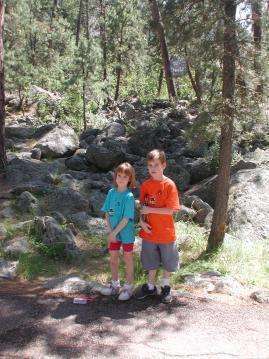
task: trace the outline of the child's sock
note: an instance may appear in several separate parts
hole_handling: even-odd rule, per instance
[[[162,287],[167,286],[169,286],[170,280],[169,282],[169,278],[162,278],[161,285]]]
[[[154,285],[151,283],[146,284],[148,285],[149,290],[153,290],[154,289]]]
[[[120,281],[118,280],[112,280],[112,286],[115,287],[119,287],[120,285]]]

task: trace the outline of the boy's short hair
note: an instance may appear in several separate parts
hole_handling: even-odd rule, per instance
[[[128,187],[132,189],[136,188],[135,170],[131,164],[127,162],[124,162],[117,166],[114,173],[114,184],[117,185],[116,182],[116,178],[118,173],[122,173],[129,176],[129,178]]]
[[[147,162],[153,160],[158,159],[162,164],[166,163],[166,156],[164,151],[156,149],[155,149],[151,151],[147,154]]]

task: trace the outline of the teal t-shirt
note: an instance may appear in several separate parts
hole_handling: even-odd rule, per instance
[[[109,217],[109,221],[112,229],[116,227],[123,218],[128,218],[129,220],[126,226],[117,234],[117,239],[123,243],[134,243],[134,224],[135,202],[134,197],[132,192],[128,189],[124,192],[118,192],[116,188],[111,188],[108,193],[103,206],[101,209],[104,212],[108,213]]]

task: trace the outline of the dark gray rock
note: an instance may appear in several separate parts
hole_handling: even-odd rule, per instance
[[[231,180],[228,217],[229,229],[237,238],[244,240],[259,240],[268,238],[269,234],[269,223],[268,219],[269,207],[269,184],[268,180],[269,176],[269,170],[267,167],[255,168],[257,169],[242,170],[232,175]]]
[[[23,140],[33,138],[36,130],[32,127],[16,126],[6,126],[5,129],[5,134],[7,138],[15,138]]]
[[[54,218],[47,216],[43,217],[35,217],[33,225],[33,228],[35,232],[44,244],[49,245],[47,246],[58,244],[62,244],[66,253],[72,250],[76,249],[75,238],[71,230],[62,228],[59,224]]]
[[[203,158],[199,158],[194,160],[185,165],[187,166],[185,167],[190,174],[190,183],[193,184],[197,183],[213,175],[214,171],[211,167],[210,163]]]
[[[250,297],[256,301],[260,303],[269,303],[269,290],[265,289],[260,289],[262,290],[258,290],[252,293],[251,293]]]
[[[125,155],[121,147],[115,141],[115,147],[111,146],[101,145],[91,145],[87,148],[86,157],[87,161],[102,170],[107,171],[113,168],[117,165],[124,161],[125,157]]]
[[[39,201],[38,203],[38,201],[30,192],[26,191],[22,193],[21,193],[17,199],[16,200],[16,204],[15,202],[16,209],[22,213],[30,213],[38,215],[40,215]]]
[[[101,209],[102,206],[106,197],[106,194],[100,191],[96,190],[89,194],[89,206],[91,214],[95,216],[101,217],[104,215]]]
[[[74,190],[70,188],[56,188],[52,190],[44,197],[42,205],[43,209],[47,213],[57,212],[61,212],[65,216],[69,215],[73,213],[84,211],[88,210],[89,206],[89,201],[84,198],[79,192]]]
[[[112,137],[112,138],[116,137],[120,137],[125,135],[126,131],[124,125],[121,124],[117,122],[113,122],[110,124],[104,129],[102,134],[106,137]]]
[[[79,140],[77,135],[73,129],[66,125],[59,125],[43,136],[38,142],[35,146],[35,148],[40,148],[42,152],[42,157],[56,158],[60,157],[69,156],[73,154],[79,146]]]
[[[7,242],[4,246],[3,250],[6,254],[14,256],[19,256],[20,254],[27,253],[31,252],[31,248],[29,243],[25,237],[17,237]]]
[[[10,279],[14,279],[16,276],[17,269],[18,265],[18,261],[8,261],[1,259],[0,260],[0,278]]]
[[[31,154],[31,158],[38,160],[40,160],[42,155],[42,153],[41,149],[37,148],[33,148],[35,149],[32,149]]]
[[[83,153],[80,149],[79,153],[78,151],[71,157],[65,160],[65,165],[72,170],[79,171],[85,171],[89,170],[89,166],[87,163],[87,161],[85,156],[86,152],[86,149]]]
[[[92,235],[97,235],[101,236],[105,234],[106,232],[106,225],[104,220],[103,219],[89,216],[86,212],[78,212],[80,213],[73,214],[69,216],[69,220],[70,220],[82,231],[84,231]]]
[[[204,224],[206,219],[210,213],[212,217],[213,212],[213,208],[205,202],[201,200],[198,196],[192,195],[194,196],[185,196],[187,195],[183,196],[182,201],[187,207],[194,209],[196,213],[194,217],[193,216],[194,221],[202,225]]]

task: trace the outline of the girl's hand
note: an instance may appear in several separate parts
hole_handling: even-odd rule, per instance
[[[147,223],[143,221],[140,221],[141,228],[145,231],[145,232],[150,234],[151,232],[151,226]]]
[[[151,213],[150,210],[151,208],[147,206],[142,206],[140,212],[142,214],[147,214]]]
[[[117,242],[117,240],[113,232],[110,232],[108,235],[108,239],[109,243],[113,242]]]

